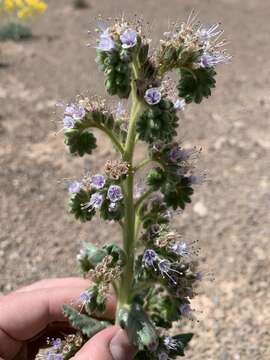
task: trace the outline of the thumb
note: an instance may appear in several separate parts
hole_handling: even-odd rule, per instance
[[[74,360],[131,360],[135,354],[134,346],[130,345],[126,331],[116,326],[112,326],[100,332],[88,341],[76,355],[71,359]]]

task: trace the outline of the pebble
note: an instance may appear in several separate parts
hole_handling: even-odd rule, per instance
[[[196,202],[193,207],[193,211],[201,217],[205,217],[208,213],[208,211],[205,205],[201,202]]]

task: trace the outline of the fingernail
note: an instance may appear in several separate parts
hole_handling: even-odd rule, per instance
[[[133,357],[133,347],[130,345],[128,337],[126,331],[120,329],[112,339],[110,343],[110,349],[112,356],[114,360],[131,360]]]

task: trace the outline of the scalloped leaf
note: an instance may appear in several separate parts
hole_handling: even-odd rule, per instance
[[[84,132],[78,129],[69,129],[64,132],[65,138],[64,142],[69,148],[70,153],[75,155],[79,155],[81,157],[86,154],[91,154],[93,150],[97,147],[96,143],[96,139],[94,135],[93,134],[88,132]]]
[[[179,97],[184,98],[187,103],[194,102],[198,104],[202,101],[204,97],[207,98],[211,95],[211,89],[215,87],[216,82],[215,77],[216,73],[213,68],[205,68],[191,69],[189,70],[181,68],[180,72],[181,78],[178,85]]]
[[[166,183],[161,189],[161,191],[164,195],[164,200],[167,204],[168,206],[173,208],[175,210],[180,207],[183,211],[184,210],[187,203],[191,203],[191,197],[194,191],[190,186],[189,182],[187,178],[182,178],[177,184],[173,183]]]
[[[87,336],[89,339],[102,330],[111,325],[109,322],[105,321],[100,321],[96,319],[90,317],[84,314],[79,313],[78,311],[71,307],[66,305],[63,306],[63,311],[64,315],[68,318],[72,326],[77,329],[81,331],[83,335]]]
[[[150,348],[153,344],[157,344],[158,338],[155,327],[151,320],[143,309],[139,304],[133,304],[131,309],[128,314],[127,326],[127,330],[130,341],[133,344],[140,350]]]

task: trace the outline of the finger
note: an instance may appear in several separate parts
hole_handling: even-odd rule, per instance
[[[89,287],[89,280],[86,280],[82,278],[76,277],[72,277],[68,278],[63,278],[47,279],[38,281],[32,284],[18,289],[12,292],[11,294],[16,294],[20,292],[25,292],[40,289],[49,288],[56,287],[54,288],[67,287],[65,288],[72,287],[82,287],[84,286],[85,288]]]
[[[66,321],[62,308],[63,304],[74,304],[86,287],[76,287],[74,288],[54,288],[42,289],[26,292],[17,293],[0,299],[0,328],[11,337],[14,339],[22,341],[29,339],[36,335],[50,323],[57,321]],[[105,312],[102,317],[112,319],[115,311],[115,302],[112,295],[109,295],[107,302],[108,305]]]
[[[74,304],[79,297],[81,292],[85,290],[85,283],[83,287],[65,288],[51,288],[15,293],[11,294],[0,299],[0,355],[7,359],[11,359],[17,354],[21,347],[23,341],[31,339],[37,335],[51,323],[67,321],[62,311],[63,304]],[[104,314],[104,318],[113,319],[115,311],[115,299],[112,294],[107,297],[107,307]]]
[[[84,346],[75,356],[72,360],[131,360],[135,353],[133,346],[130,345],[126,332],[120,328],[116,326],[112,326],[100,332],[87,342]]]
[[[65,288],[56,289],[54,288],[42,290],[38,290],[8,295],[0,299],[0,356],[7,360],[13,358],[20,350],[24,341],[30,339],[41,332],[50,323],[54,321],[63,321],[64,317],[62,313],[62,304],[69,303],[77,297],[85,289],[76,287],[67,289]]]

